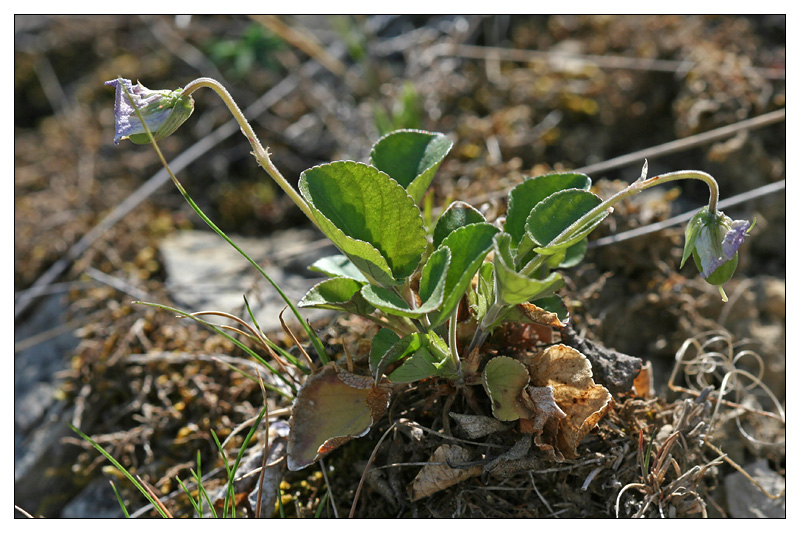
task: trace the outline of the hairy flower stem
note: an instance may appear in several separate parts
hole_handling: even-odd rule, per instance
[[[709,188],[709,212],[716,213],[719,199],[719,189],[716,180],[710,175],[701,171],[689,170],[672,172],[646,179],[646,165],[642,176],[629,186],[598,205],[566,229],[547,246],[556,246],[571,239],[573,234],[589,222],[624,199],[639,193],[651,187],[673,181],[688,179],[695,179],[705,182]],[[491,325],[508,306],[498,300],[499,289],[495,286],[495,301],[487,312],[477,330],[468,350],[468,354],[474,349],[480,347],[488,336],[488,330]],[[543,254],[539,254],[518,272],[522,275],[530,277],[545,264],[549,256]]]
[[[242,132],[250,143],[253,149],[253,154],[259,164],[273,179],[304,213],[311,222],[317,224],[308,205],[295,189],[290,185],[271,161],[268,150],[263,147],[254,131],[240,109],[224,86],[212,78],[203,77],[192,81],[184,87],[183,95],[188,96],[196,90],[203,87],[209,88],[215,91],[227,106],[234,118],[238,123]]]

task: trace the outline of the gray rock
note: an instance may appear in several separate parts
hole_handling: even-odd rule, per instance
[[[73,410],[54,396],[60,385],[58,372],[67,368],[72,351],[77,347],[78,339],[70,328],[59,334],[57,328],[65,322],[65,305],[58,296],[48,296],[42,300],[29,317],[15,327],[14,384],[14,503],[32,514],[50,516],[56,514],[75,488],[69,467],[79,451],[77,447],[62,444],[61,439],[74,435],[66,424],[71,421]]]
[[[123,518],[123,513],[108,479],[101,477],[91,482],[72,500],[63,508],[60,514],[60,518]]]
[[[771,499],[741,473],[735,472],[725,477],[725,487],[727,495],[728,511],[733,518],[786,518],[786,499],[785,494],[778,499]],[[768,492],[775,496],[785,489],[786,479],[770,469],[765,458],[746,466],[744,470]]]
[[[205,231],[181,231],[161,241],[160,249],[167,274],[167,286],[174,301],[185,311],[215,310],[229,312],[242,318],[249,318],[242,297],[246,295],[260,327],[266,332],[280,329],[279,314],[286,304],[277,291],[250,263],[218,235]],[[233,241],[256,261],[293,303],[298,302],[312,286],[325,279],[318,274],[308,271],[307,267],[319,258],[336,253],[335,249],[325,241],[320,244],[322,236],[313,230],[289,229],[262,239],[230,236]],[[302,315],[311,321],[329,313],[322,310],[303,310]],[[283,315],[287,321],[294,316],[288,311]]]

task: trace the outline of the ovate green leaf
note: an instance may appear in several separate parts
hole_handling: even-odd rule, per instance
[[[451,252],[451,260],[447,275],[444,294],[444,301],[439,309],[429,315],[432,327],[436,327],[444,323],[453,312],[469,286],[473,277],[476,273],[492,246],[492,239],[499,230],[489,223],[476,223],[461,227],[451,232],[442,242],[441,247],[448,247]]]
[[[344,277],[367,283],[368,281],[362,273],[350,260],[347,256],[339,254],[319,259],[310,266],[309,270],[322,273],[330,277]]]
[[[421,214],[414,202],[399,183],[374,167],[349,161],[339,161],[311,168],[301,174],[299,185],[300,192],[308,203],[320,228],[349,259],[370,279],[385,287],[399,284],[414,272],[427,245]]]
[[[550,195],[535,206],[528,217],[526,223],[526,233],[539,247],[534,250],[538,253],[553,254],[559,250],[571,246],[584,238],[608,215],[609,211],[605,210],[583,223],[568,235],[562,237],[557,244],[553,242],[558,237],[574,223],[597,206],[602,203],[602,199],[591,192],[579,189],[567,189]]]
[[[441,243],[451,232],[460,227],[475,223],[485,222],[484,216],[475,208],[464,202],[456,201],[451,204],[440,217],[437,222],[433,234],[433,248],[438,248]]]
[[[450,249],[445,246],[440,248],[430,256],[421,274],[419,295],[422,302],[418,307],[412,309],[402,297],[392,290],[377,286],[365,285],[361,290],[362,297],[373,306],[388,314],[413,318],[418,318],[435,310],[441,306],[444,296],[446,275],[450,261]]]
[[[370,373],[374,374],[384,356],[401,338],[393,331],[387,328],[381,328],[372,339],[369,358]]]
[[[417,130],[398,130],[384,136],[376,142],[371,151],[370,158],[370,163],[393,178],[407,190],[409,195],[418,203],[426,192],[439,166],[454,144],[445,136],[439,133],[433,133]]]
[[[310,289],[298,304],[299,307],[329,309],[343,311],[363,315],[368,315],[376,309],[361,297],[360,291],[364,283],[348,278],[338,277],[322,281]]]
[[[525,227],[526,221],[532,209],[541,201],[552,194],[565,189],[581,189],[588,190],[591,185],[591,180],[588,176],[578,173],[554,173],[536,177],[522,182],[509,193],[508,207],[506,219],[504,226],[504,231],[512,236],[512,244],[517,247],[525,235]]]

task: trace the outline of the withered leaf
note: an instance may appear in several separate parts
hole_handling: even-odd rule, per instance
[[[560,455],[571,459],[577,457],[577,446],[583,439],[597,424],[613,405],[612,396],[604,386],[595,384],[592,378],[591,364],[585,356],[573,348],[563,345],[555,345],[534,356],[529,363],[531,380],[534,387],[552,387],[555,403],[566,416],[554,422],[554,417],[546,420],[540,437],[535,439],[536,444],[545,449],[553,445],[556,458]]]
[[[371,377],[358,375],[344,371],[333,363],[329,363],[309,377],[299,392],[292,407],[289,439],[287,449],[287,465],[290,470],[299,470],[315,462],[318,458],[353,438],[357,438],[366,435],[372,426],[384,413],[389,404],[390,388],[385,385],[375,386]]]
[[[633,391],[636,396],[648,399],[654,397],[654,381],[652,363],[647,361],[633,380]]]
[[[429,463],[421,469],[410,486],[411,502],[416,501],[430,496],[437,492],[455,485],[467,479],[481,474],[482,468],[479,464],[465,468],[451,468],[447,463],[448,459],[451,464],[461,464],[470,461],[470,452],[462,447],[444,444],[438,447],[429,459]]]
[[[507,429],[508,425],[493,417],[479,415],[461,414],[452,412],[448,414],[451,418],[455,419],[459,426],[470,439],[475,439]]]
[[[549,385],[544,387],[535,387],[531,386],[527,387],[526,392],[532,403],[534,413],[533,422],[533,428],[535,432],[541,433],[547,421],[552,418],[559,419],[566,418],[567,415],[561,410],[555,400],[553,387]]]
[[[525,302],[517,305],[517,308],[527,319],[536,324],[561,328],[565,326],[564,325],[556,313],[548,311],[530,302]]]

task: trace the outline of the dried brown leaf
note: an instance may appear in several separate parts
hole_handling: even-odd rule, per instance
[[[480,415],[460,414],[450,412],[449,416],[457,421],[459,428],[464,431],[468,438],[475,439],[483,437],[490,434],[505,430],[509,426],[496,418]]]
[[[517,305],[517,307],[527,318],[536,324],[561,328],[565,325],[560,321],[557,314],[546,310],[528,302],[525,302]]]
[[[552,452],[556,459],[577,457],[576,447],[597,424],[613,405],[612,396],[604,386],[595,384],[592,378],[591,364],[585,356],[573,348],[563,345],[555,345],[534,356],[529,363],[531,380],[534,387],[552,387],[554,401],[566,416],[562,417],[555,416],[545,417],[541,434],[535,438],[535,443],[544,450]],[[542,406],[548,405],[545,399]]]
[[[410,487],[411,501],[416,501],[430,496],[435,493],[455,485],[467,479],[481,474],[482,470],[481,465],[476,465],[465,468],[451,468],[447,463],[448,459],[452,464],[461,464],[470,460],[470,452],[462,447],[444,444],[438,447],[429,460],[429,464],[423,467],[413,481]]]

